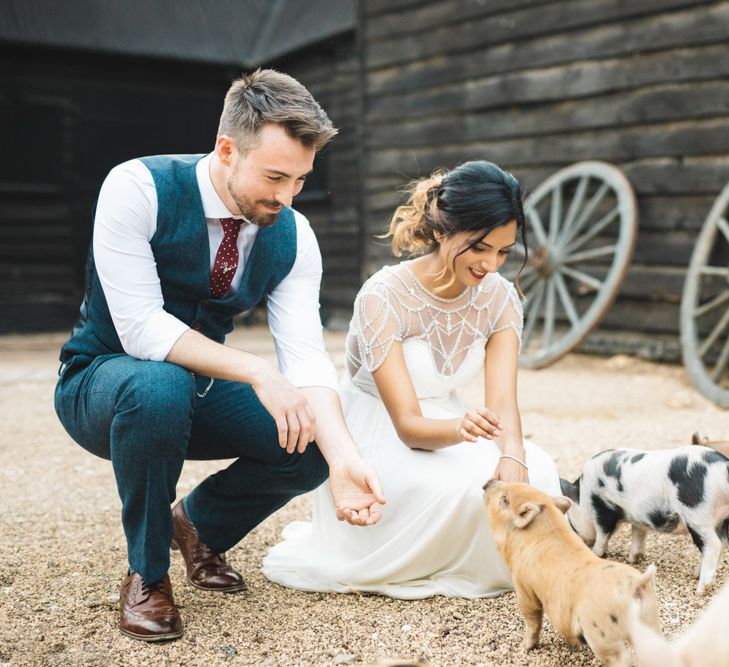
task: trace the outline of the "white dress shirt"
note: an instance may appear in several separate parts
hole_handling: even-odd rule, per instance
[[[93,249],[96,268],[116,330],[126,353],[139,359],[163,361],[178,339],[189,327],[165,310],[160,282],[150,241],[156,230],[158,206],[157,195],[151,173],[141,160],[132,160],[114,167],[105,180],[98,198],[93,236]],[[267,304],[269,326],[273,337],[280,371],[296,386],[326,386],[337,390],[336,371],[325,350],[319,313],[319,292],[322,270],[321,256],[315,235],[307,219],[293,210],[296,225],[297,253],[292,269],[268,297]],[[235,217],[227,208],[214,189],[209,172],[211,153],[196,164],[196,174],[209,234],[210,270],[224,235],[220,218]],[[232,291],[239,287],[244,268],[259,228],[246,220],[237,239],[240,260],[231,285]]]

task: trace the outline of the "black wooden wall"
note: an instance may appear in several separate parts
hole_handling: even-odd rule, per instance
[[[206,152],[213,146],[222,100],[232,73],[217,67],[37,48],[4,47],[0,52],[0,123],[0,145],[4,157],[0,171],[0,332],[68,329],[74,323],[81,300],[84,262],[92,228],[92,207],[103,178],[115,164],[139,156],[160,153]]]
[[[114,165],[134,157],[162,153],[208,152],[213,146],[224,95],[231,81],[241,73],[240,68],[56,49],[5,46],[0,49],[0,147],[5,158],[0,167],[0,332],[68,329],[74,323],[82,296],[83,268],[91,233],[92,207],[104,177]],[[325,270],[321,301],[324,318],[344,327],[359,283],[360,258],[357,162],[358,63],[355,53],[352,31],[269,64],[296,77],[311,90],[341,131],[332,146],[316,160],[314,172],[294,205],[308,216],[320,240]]]
[[[585,0],[581,1],[549,0],[366,0],[360,4],[364,75],[365,222],[369,238],[383,229],[397,201],[396,190],[410,178],[469,159],[487,157],[513,171],[530,190],[559,167],[584,159],[602,159],[621,167],[637,192],[640,217],[639,237],[630,273],[599,331],[642,332],[664,342],[654,349],[656,356],[677,357],[679,296],[695,236],[719,191],[729,178],[729,1],[672,0]],[[363,271],[370,274],[390,258],[387,246],[369,241]],[[629,348],[631,335],[612,337],[606,344],[593,334],[593,347],[607,346],[611,351]]]

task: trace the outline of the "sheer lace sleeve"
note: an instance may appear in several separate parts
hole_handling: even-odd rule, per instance
[[[513,330],[519,341],[520,348],[523,325],[523,308],[520,300],[515,288],[512,283],[500,277],[499,283],[494,295],[492,317],[489,318],[491,327],[488,333],[489,336],[509,328]]]
[[[391,288],[382,282],[371,282],[365,284],[355,300],[353,317],[350,327],[347,345],[347,366],[352,376],[360,367],[373,372],[382,365],[389,353],[393,342],[403,340],[402,322],[397,309],[397,302]]]

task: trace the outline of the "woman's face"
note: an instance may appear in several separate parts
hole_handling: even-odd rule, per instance
[[[508,223],[495,228],[473,246],[471,245],[481,236],[482,232],[459,232],[440,238],[438,251],[441,260],[450,270],[444,278],[444,285],[453,280],[453,292],[458,287],[459,292],[468,287],[477,287],[486,275],[498,271],[516,243],[517,222],[513,220]]]

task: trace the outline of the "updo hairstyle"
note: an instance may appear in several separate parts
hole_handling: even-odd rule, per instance
[[[481,231],[480,235],[458,254],[475,246],[494,229],[515,220],[526,253],[526,228],[520,184],[512,174],[485,160],[466,162],[449,171],[441,169],[435,171],[427,178],[411,182],[407,188],[408,200],[396,209],[386,235],[392,237],[391,246],[395,256],[410,255],[422,255],[434,251],[438,246],[435,234],[447,236],[455,233]]]

